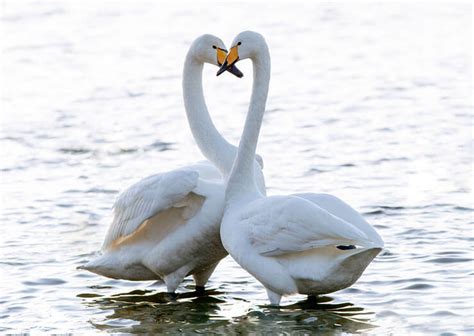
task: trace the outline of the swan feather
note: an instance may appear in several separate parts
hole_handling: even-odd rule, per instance
[[[163,211],[172,207],[182,207],[188,194],[196,188],[198,181],[199,173],[193,170],[179,169],[173,171],[150,176],[136,183],[124,191],[117,199],[113,207],[114,211],[114,217],[106,236],[104,242],[102,249],[105,250],[111,246],[116,240],[131,234],[137,230],[143,222]]]
[[[368,243],[368,238],[365,233],[346,221],[332,214],[315,204],[297,196],[273,196],[258,200],[250,204],[247,211],[241,213],[243,223],[250,231],[251,244],[256,248],[257,252],[265,256],[277,256],[290,253],[305,251],[319,247],[343,244],[353,244],[364,245]]]

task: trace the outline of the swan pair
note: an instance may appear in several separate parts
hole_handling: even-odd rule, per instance
[[[260,34],[246,30],[235,38],[229,53],[223,60],[209,50],[225,50],[221,41],[208,35],[197,39],[193,44],[186,58],[183,86],[187,116],[200,150],[218,169],[207,162],[145,179],[125,191],[116,202],[114,219],[103,245],[104,255],[83,267],[94,272],[113,277],[140,280],[162,278],[172,293],[186,275],[193,274],[197,286],[202,289],[220,259],[228,253],[245,269],[264,285],[271,303],[278,306],[282,295],[298,293],[310,295],[329,293],[352,285],[383,247],[383,241],[374,229],[351,207],[336,197],[326,194],[303,193],[286,196],[266,197],[264,181],[256,150],[267,97],[270,78],[270,57],[266,42]],[[252,60],[254,78],[250,105],[238,150],[223,139],[210,120],[203,98],[201,80],[203,62],[220,65],[218,75],[227,70],[240,75],[234,64],[248,58]]]

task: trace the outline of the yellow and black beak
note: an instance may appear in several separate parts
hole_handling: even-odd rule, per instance
[[[230,71],[230,69],[235,68],[235,63],[239,60],[238,49],[238,45],[235,45],[235,46],[231,48],[229,53],[222,64],[216,75],[218,76],[224,72],[225,70]]]
[[[226,61],[227,54],[227,50],[221,49],[222,48],[217,48],[217,62],[220,67],[219,71],[221,70],[223,65]],[[222,72],[227,70],[228,71],[234,75],[239,78],[243,78],[243,73],[234,65],[230,65],[232,66],[226,66],[226,67]]]

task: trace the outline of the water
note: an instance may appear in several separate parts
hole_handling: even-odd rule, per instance
[[[472,196],[471,7],[467,5],[273,5],[161,4],[153,2],[31,2],[5,1],[2,10],[1,193],[1,233],[0,332],[61,333],[164,332],[245,334],[322,332],[336,334],[364,332],[368,334],[473,334]],[[272,55],[272,84],[258,151],[264,157],[268,194],[309,191],[334,193],[361,211],[385,239],[386,247],[354,286],[321,298],[317,305],[306,303],[301,295],[283,299],[283,309],[268,308],[263,287],[227,257],[218,267],[209,284],[210,291],[203,297],[195,297],[190,278],[181,285],[178,302],[168,302],[161,284],[111,280],[75,269],[98,251],[110,218],[110,209],[118,192],[140,178],[202,159],[186,124],[180,86],[183,59],[192,39],[203,33],[216,33],[228,44],[239,31],[250,28],[266,36]],[[240,137],[251,85],[251,65],[247,62],[239,63],[245,77],[241,81],[226,74],[216,79],[216,68],[209,66],[204,71],[205,91],[210,111],[219,129],[235,143]]]

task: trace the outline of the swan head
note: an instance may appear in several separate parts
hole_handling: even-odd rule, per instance
[[[224,62],[217,73],[217,77],[218,76],[225,71],[236,64],[238,61],[249,58],[255,61],[257,55],[262,54],[266,55],[266,57],[269,57],[267,44],[263,36],[257,32],[249,31],[245,31],[238,34],[232,42],[232,46]]]
[[[189,51],[189,55],[198,62],[203,63],[207,63],[212,64],[217,66],[221,66],[224,62],[227,55],[227,51],[225,46],[221,39],[213,35],[206,34],[197,38],[193,43]],[[243,74],[235,65],[227,68],[225,69],[239,78],[243,77]]]

